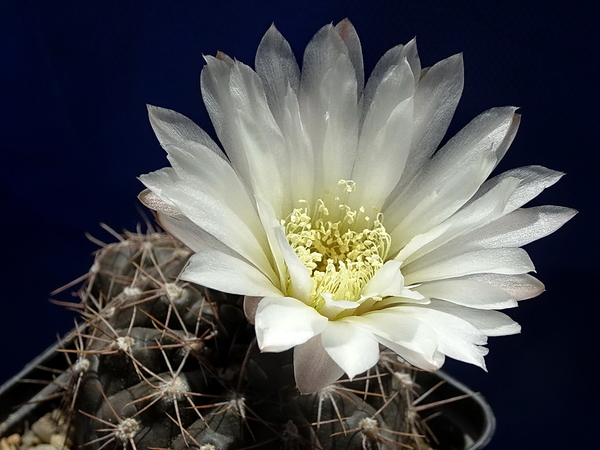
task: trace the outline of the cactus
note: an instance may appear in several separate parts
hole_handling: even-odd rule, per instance
[[[328,449],[427,448],[417,417],[410,406],[415,396],[412,373],[393,356],[383,353],[379,364],[363,377],[341,381],[313,395],[300,395],[295,387],[291,353],[261,353],[257,347],[253,328],[244,317],[241,297],[212,291],[179,279],[192,252],[170,235],[151,230],[147,233],[126,233],[117,241],[100,249],[81,293],[85,324],[77,331],[78,359],[71,370],[71,400],[67,403],[73,415],[75,444],[88,449],[187,449],[222,450],[243,448]]]

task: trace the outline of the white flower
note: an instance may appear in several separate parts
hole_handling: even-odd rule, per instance
[[[195,123],[173,111],[150,107],[150,120],[172,166],[140,177],[148,188],[140,198],[158,213],[163,226],[195,251],[183,278],[220,291],[244,295],[246,316],[255,326],[258,345],[263,352],[279,352],[294,348],[295,377],[301,393],[315,392],[339,378],[344,372],[351,378],[376,365],[381,345],[390,348],[403,360],[426,370],[440,369],[446,356],[484,367],[486,337],[519,333],[519,325],[495,309],[514,307],[517,301],[539,295],[544,285],[528,274],[535,268],[522,246],[555,231],[575,214],[573,210],[554,206],[520,208],[554,182],[563,174],[536,165],[512,170],[485,181],[508,149],[520,122],[513,107],[495,108],[481,114],[436,152],[464,88],[461,55],[449,57],[428,69],[421,69],[415,41],[394,47],[382,57],[365,86],[360,42],[353,26],[346,19],[337,26],[324,26],[307,45],[301,72],[288,43],[273,26],[269,29],[258,47],[255,70],[222,54],[207,58],[201,77],[202,94],[224,152]]]

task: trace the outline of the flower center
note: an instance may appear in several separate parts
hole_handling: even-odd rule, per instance
[[[310,301],[310,305],[319,310],[325,305],[326,300],[342,300],[355,302],[360,300],[363,288],[383,265],[389,251],[391,240],[382,223],[383,217],[380,212],[374,220],[364,215],[365,209],[361,206],[356,210],[347,205],[348,195],[356,189],[353,181],[340,180],[339,185],[344,187],[343,200],[336,196],[328,203],[339,211],[330,211],[324,199],[318,199],[312,210],[307,206],[295,208],[287,218],[282,221],[288,241],[298,256],[310,272],[313,284]],[[358,222],[364,225],[357,226]]]

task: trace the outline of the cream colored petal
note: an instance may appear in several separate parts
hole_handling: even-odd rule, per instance
[[[237,133],[238,143],[235,148],[240,150],[247,161],[251,176],[250,181],[254,191],[268,199],[278,216],[282,215],[283,208],[289,211],[290,203],[290,191],[288,183],[289,173],[289,160],[286,142],[274,118],[268,105],[262,84],[257,74],[250,67],[236,61],[231,72],[230,85],[230,92],[234,109],[231,119],[232,133]]]
[[[326,327],[328,322],[327,318],[319,314],[315,309],[308,306],[298,299],[287,297],[265,297],[259,302],[255,317],[255,327],[258,344],[262,352],[281,352],[304,343],[315,336],[320,334]]]
[[[497,336],[510,335],[520,333],[521,328],[519,324],[514,321],[505,314],[497,311],[487,311],[479,310],[443,301],[432,301],[428,308],[448,314],[459,318],[467,322],[488,336]]]
[[[314,179],[314,162],[310,140],[301,121],[297,96],[300,80],[300,71],[293,53],[288,43],[273,24],[263,38],[257,51],[255,63],[256,71],[262,82],[267,100],[273,116],[279,127],[290,151],[287,154],[289,178],[285,178],[285,182],[289,184],[292,202],[302,198],[311,202]]]
[[[481,184],[487,177],[492,167],[495,163],[495,157],[490,153],[482,155],[481,160],[472,165],[461,165],[453,170],[453,176],[445,181],[438,180],[433,184],[426,183],[422,187],[428,194],[419,193],[420,202],[414,205],[413,210],[406,210],[403,216],[399,215],[400,210],[394,210],[394,204],[384,211],[384,223],[392,239],[390,250],[391,255],[396,254],[415,237],[434,228],[443,223],[461,208],[477,190]]]
[[[413,74],[413,79],[416,80],[420,79],[421,66],[417,50],[416,40],[414,39],[405,45],[397,45],[386,52],[377,63],[369,77],[362,95],[360,99],[361,118],[360,123],[362,124],[367,113],[370,108],[376,92],[383,79],[397,66],[401,65],[403,61],[407,61]]]
[[[362,49],[359,37],[356,30],[348,18],[342,20],[334,27],[340,36],[346,46],[349,58],[355,70],[355,75],[357,83],[357,96],[361,95],[364,85],[364,67],[362,53]]]
[[[185,217],[176,207],[172,202],[164,201],[156,194],[149,189],[144,189],[138,196],[138,198],[143,205],[152,210],[165,215],[181,219]]]
[[[487,249],[464,253],[444,260],[442,255],[438,255],[439,260],[434,260],[428,255],[405,267],[403,271],[406,285],[410,285],[480,273],[523,274],[534,270],[533,264],[526,251],[519,248],[501,248],[499,249]]]
[[[211,57],[205,57],[207,64],[202,72],[201,79],[202,93],[213,124],[234,169],[246,186],[254,190],[258,190],[272,202],[275,209],[280,210],[283,202],[289,202],[289,191],[281,181],[288,176],[285,142],[269,108],[261,81],[254,71],[240,62],[226,61]],[[269,179],[272,183],[266,187],[264,179]]]
[[[545,288],[543,283],[538,280],[534,277],[528,274],[513,275],[495,274],[487,273],[489,274],[473,274],[462,278],[492,285],[504,290],[516,300],[523,300],[532,298],[537,296],[544,292]]]
[[[403,345],[394,342],[379,336],[378,337],[379,342],[384,346],[395,352],[399,356],[400,361],[408,363],[420,369],[432,372],[436,371],[442,367],[445,361],[445,355],[436,349],[432,355],[426,355],[418,351],[413,350]]]
[[[288,153],[290,173],[289,183],[290,187],[292,201],[296,202],[300,200],[305,200],[310,204],[314,204],[315,164],[315,159],[311,141],[308,131],[302,121],[298,102],[297,93],[290,87],[282,101],[284,102],[283,114],[280,120],[280,126],[287,143],[288,149],[292,149]],[[297,207],[297,202],[292,206]]]
[[[399,242],[403,247],[413,236],[442,222],[464,205],[477,191],[498,161],[497,151],[501,146],[514,120],[515,108],[507,107],[489,110],[474,119],[433,156],[413,180],[383,211],[386,218],[386,228],[392,230],[399,228],[406,230]]]
[[[374,297],[401,296],[405,289],[404,286],[404,279],[400,270],[401,264],[399,261],[387,261],[377,272],[373,278],[366,284],[361,293],[362,297]]]
[[[205,249],[210,249],[218,251],[240,259],[244,259],[242,256],[198,226],[185,217],[175,217],[158,212],[158,221],[163,229],[174,236],[195,252]]]
[[[329,318],[334,318],[345,311],[355,309],[357,308],[357,302],[344,300],[332,300],[332,293],[321,293],[321,296],[326,303],[319,309],[319,313]]]
[[[458,279],[450,279],[426,283],[415,288],[419,293],[428,298],[444,300],[460,305],[478,309],[500,309],[509,308],[517,306],[517,302],[505,291],[499,288],[484,283],[480,283],[472,280]]]
[[[311,295],[312,287],[312,281],[309,272],[307,268],[294,251],[288,242],[284,230],[282,226],[279,226],[274,229],[274,235],[286,265],[290,278],[290,282],[289,292],[285,293],[308,304]]]
[[[288,269],[275,233],[275,230],[282,226],[275,214],[274,210],[268,202],[257,194],[256,201],[259,214],[268,242],[270,250],[269,257],[274,268],[282,291],[286,290],[288,279]]]
[[[184,280],[193,282],[206,287],[228,293],[252,296],[282,296],[283,294],[264,274],[246,261],[212,249],[203,249],[192,255],[181,277]]]
[[[379,346],[378,342],[372,333],[355,326],[350,322],[345,322],[343,319],[338,321],[330,321],[321,334],[321,339],[324,349],[340,368],[341,367],[350,379],[366,371],[376,365],[379,359]]]
[[[335,63],[343,53],[349,61],[348,48],[337,30],[331,25],[325,25],[316,33],[308,44],[304,52],[302,65],[301,84],[301,90],[307,93],[317,91],[321,81],[325,74]],[[352,68],[351,76],[356,80],[355,72]]]
[[[386,203],[386,207],[396,199],[431,157],[438,147],[447,130],[462,93],[464,81],[463,55],[458,54],[441,61],[430,68],[424,70],[422,76],[414,75],[418,81],[414,98],[415,102],[413,133],[413,140],[409,157],[404,168],[401,179]]]
[[[483,227],[461,237],[461,241],[469,243],[472,248],[520,247],[553,233],[578,213],[574,209],[556,206],[541,206],[530,208],[521,208]]]
[[[463,318],[446,311],[433,309],[429,306],[420,307],[418,306],[407,306],[402,308],[402,314],[410,316],[414,320],[427,324],[434,329],[438,337],[438,350],[451,358],[477,365],[485,370],[485,362],[483,358],[489,350],[480,346],[487,343],[486,333],[475,326]],[[482,313],[491,315],[500,314],[495,311],[481,311]],[[447,302],[437,302],[447,304],[455,307],[457,306]]]
[[[300,70],[292,50],[289,44],[277,29],[275,25],[271,25],[259,44],[255,59],[255,64],[256,72],[262,81],[268,103],[275,118],[281,126],[281,119],[286,113],[286,107],[283,101],[290,87],[294,92],[298,90],[300,79]]]
[[[348,318],[346,320],[363,329],[374,334],[381,343],[389,347],[401,356],[414,364],[418,361],[419,367],[429,370],[434,370],[440,367],[435,364],[440,361],[437,351],[439,345],[436,332],[433,328],[423,322],[416,320],[408,314],[403,314],[404,309],[400,306]],[[394,343],[393,347],[387,344]]]
[[[425,232],[414,237],[399,253],[395,258],[407,264],[430,252],[448,245],[454,246],[453,239],[469,230],[477,229],[495,220],[501,216],[508,200],[518,186],[519,180],[512,178],[508,178],[503,180],[475,201],[470,202],[453,215],[439,225]],[[459,252],[465,252],[461,244]]]
[[[412,135],[415,81],[409,63],[405,60],[398,65],[391,67],[381,80],[362,125],[357,155],[352,177],[358,188],[356,198],[357,206],[365,206],[368,215],[376,215],[381,209],[385,200],[401,177],[411,147]]]
[[[349,179],[356,154],[358,135],[357,87],[356,72],[348,54],[348,49],[337,31],[332,26],[325,26],[315,35],[305,50],[299,96],[299,101],[302,120],[310,137],[315,157],[315,194],[334,189],[340,179]]]
[[[526,166],[509,170],[498,175],[486,181],[475,195],[473,201],[484,195],[491,189],[503,180],[507,178],[515,178],[520,180],[519,186],[511,197],[505,208],[504,214],[507,214],[524,205],[541,193],[545,189],[553,185],[564,176],[564,173],[556,171],[540,166]]]
[[[183,182],[175,176],[173,170],[162,170],[141,176],[142,182],[162,199],[166,199],[170,202],[190,220],[207,233],[253,264],[271,278],[275,275],[267,254],[269,250],[262,226],[242,221],[236,212],[230,208],[226,199],[222,198],[223,193],[212,193],[216,196],[211,195],[209,190],[200,190],[197,185]]]
[[[187,185],[187,191],[195,190],[211,196],[237,215],[240,221],[253,231],[257,240],[261,241],[264,249],[266,241],[253,199],[249,196],[245,185],[231,166],[228,160],[200,143],[192,141],[183,141],[165,145],[165,149],[169,154],[168,158],[182,184]],[[155,189],[162,187],[155,184]],[[142,182],[146,176],[142,175]]]
[[[180,145],[185,142],[194,142],[207,148],[221,158],[226,159],[224,153],[208,134],[188,118],[181,114],[171,110],[149,105],[147,105],[150,122],[155,133],[162,147],[166,149],[171,145]]]
[[[233,65],[233,61],[211,56],[205,56],[206,64],[201,73],[201,89],[204,102],[217,135],[236,171],[247,186],[251,186],[247,162],[244,156],[240,154],[239,143],[235,132],[232,128],[230,121],[234,114],[234,108],[230,93],[230,78]]]
[[[481,225],[465,231],[455,238],[433,250],[425,256],[429,261],[433,261],[441,257],[448,258],[464,253],[486,248],[520,247],[554,232],[575,215],[577,211],[567,208],[552,206],[542,206],[533,208],[519,209],[490,222],[484,220]],[[486,198],[482,196],[478,201]],[[418,254],[422,253],[421,249]]]

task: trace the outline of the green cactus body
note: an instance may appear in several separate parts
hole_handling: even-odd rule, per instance
[[[253,329],[244,316],[241,297],[214,292],[179,279],[192,252],[168,234],[151,232],[147,234],[127,233],[120,242],[107,245],[98,252],[88,280],[81,293],[85,309],[86,324],[79,332],[79,360],[73,374],[73,406],[76,444],[90,450],[131,448],[138,450],[156,448],[178,450],[193,448],[208,450],[224,450],[248,448],[330,449],[423,448],[408,406],[413,396],[410,375],[394,358],[382,357],[379,365],[366,376],[353,381],[343,380],[315,394],[302,396],[295,388],[291,353],[260,353],[255,342]]]

